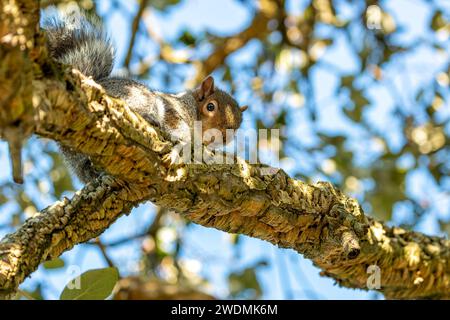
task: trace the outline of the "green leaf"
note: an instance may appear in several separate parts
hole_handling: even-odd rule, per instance
[[[246,298],[256,299],[260,297],[262,293],[262,289],[257,278],[256,272],[259,267],[267,266],[267,262],[263,261],[259,261],[253,266],[245,269],[239,272],[234,272],[229,275],[228,280],[229,287],[230,293],[232,297],[242,297],[247,294]]]
[[[252,298],[256,298],[260,296],[262,292],[259,283],[257,279],[255,270],[250,268],[245,270],[240,274],[231,274],[229,277],[229,286],[230,292],[233,297],[237,297],[237,296],[245,291],[251,289],[254,293]]]
[[[356,122],[361,122],[362,116],[363,108],[369,104],[370,102],[364,95],[361,91],[352,88],[350,98],[354,105],[353,108],[349,109],[350,108],[344,108],[344,113],[351,119]]]
[[[350,99],[354,102],[355,106],[355,107],[360,108],[370,104],[370,102],[364,95],[360,90],[351,90],[351,92]]]
[[[0,205],[1,205],[5,204],[8,200],[8,198],[2,194],[0,192]]]
[[[352,87],[353,83],[355,79],[354,75],[349,75],[341,77],[341,86],[344,87],[348,87],[348,88]]]
[[[446,22],[442,12],[443,11],[437,10],[433,16],[431,22],[431,28],[436,31],[440,29],[446,25]]]
[[[179,3],[179,0],[153,0],[151,3],[152,7],[153,7],[158,10],[165,10],[167,7],[175,5]]]
[[[196,39],[188,30],[184,30],[183,32],[178,39],[180,41],[186,45],[188,46],[192,46],[195,45],[196,41]]]
[[[117,268],[105,268],[101,269],[95,269],[87,271],[76,278],[71,280],[66,286],[62,292],[60,298],[62,300],[100,300],[105,299],[111,294],[114,287],[118,280],[119,275]]]
[[[60,258],[57,258],[52,260],[44,262],[43,265],[45,269],[56,269],[61,268],[65,266],[65,264],[64,260]]]

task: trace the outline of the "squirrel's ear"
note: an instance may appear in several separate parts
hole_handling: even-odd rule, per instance
[[[240,106],[240,111],[243,112],[247,110],[248,108],[248,106],[246,105],[241,107]]]
[[[200,88],[200,95],[201,99],[207,97],[213,93],[214,93],[214,80],[212,76],[207,76],[202,82]]]

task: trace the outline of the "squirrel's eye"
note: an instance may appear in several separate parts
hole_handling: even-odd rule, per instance
[[[213,103],[208,103],[207,108],[207,110],[211,112],[214,111],[215,107]]]

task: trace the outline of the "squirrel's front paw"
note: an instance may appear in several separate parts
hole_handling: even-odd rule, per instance
[[[172,150],[170,151],[172,152],[165,154],[162,158],[162,160],[165,165],[170,166],[177,165],[182,163],[182,158],[179,153],[177,149],[176,148]]]

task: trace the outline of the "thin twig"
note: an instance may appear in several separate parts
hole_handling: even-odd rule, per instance
[[[106,249],[105,245],[101,242],[99,238],[96,238],[94,243],[95,243],[100,250],[103,256],[109,267],[114,267],[115,265],[111,259],[108,255],[106,251]]]
[[[134,46],[137,32],[139,27],[140,21],[144,12],[144,11],[148,4],[148,0],[142,0],[141,2],[137,13],[133,20],[132,25],[132,32],[124,64],[125,68],[129,69],[129,67],[131,60]]]
[[[35,298],[29,293],[23,290],[19,289],[17,289],[17,293],[18,293],[22,296],[29,300],[38,300]]]

